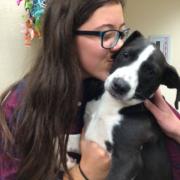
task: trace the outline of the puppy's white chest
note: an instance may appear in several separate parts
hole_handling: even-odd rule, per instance
[[[113,100],[113,98],[107,93],[105,93],[102,97],[102,98],[96,101],[94,100],[88,103],[86,109],[84,118],[85,120],[85,138],[93,141],[97,143],[106,150],[106,147],[105,142],[109,141],[112,145],[113,144],[113,140],[112,133],[114,126],[120,124],[122,117],[119,113],[119,111],[121,108],[120,104]]]

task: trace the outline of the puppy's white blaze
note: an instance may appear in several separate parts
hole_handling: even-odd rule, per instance
[[[149,58],[149,57],[153,52],[155,49],[156,48],[152,45],[150,45],[146,47],[141,53],[136,61],[133,61],[135,62],[131,65],[138,67],[136,68],[139,69],[140,65]]]
[[[149,58],[155,49],[153,45],[149,45],[141,52],[137,59],[133,61],[130,65],[122,67],[119,68],[115,71],[107,78],[105,82],[105,87],[107,91],[111,85],[112,82],[114,78],[123,78],[129,84],[131,88],[129,92],[126,94],[124,98],[127,99],[131,99],[129,98],[133,97],[133,96],[138,85],[138,70],[142,64],[144,62]]]

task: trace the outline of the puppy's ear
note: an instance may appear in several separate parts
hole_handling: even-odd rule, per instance
[[[174,67],[168,64],[167,64],[166,68],[164,72],[163,77],[162,84],[166,85],[168,88],[175,88],[179,90],[180,90],[180,78],[178,74],[178,73]]]
[[[180,78],[175,68],[170,65],[167,64],[167,66],[164,73],[163,77],[162,84],[166,85],[169,88],[176,88],[177,90],[176,98],[175,102],[175,106],[177,110],[178,108],[178,103],[180,100]]]
[[[128,38],[126,40],[123,45],[123,47],[125,47],[129,45],[129,43],[130,43],[138,38],[144,38],[144,37],[139,31],[136,31],[132,32]],[[112,59],[115,59],[117,55],[118,55],[122,48],[121,49],[112,55]]]
[[[125,44],[130,42],[136,39],[137,38],[138,38],[142,37],[140,38],[145,37],[138,31],[134,31],[127,39],[125,42]]]

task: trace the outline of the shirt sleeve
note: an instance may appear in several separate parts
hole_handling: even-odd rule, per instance
[[[172,170],[173,180],[179,180],[180,178],[180,144],[178,143],[174,140],[168,137],[167,136],[166,141],[167,149],[169,157],[171,168]],[[171,105],[170,107],[179,120],[180,120],[180,116],[179,112],[175,110]]]

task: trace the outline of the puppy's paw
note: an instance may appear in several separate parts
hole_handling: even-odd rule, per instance
[[[77,164],[77,160],[67,155],[67,165],[68,169],[70,169],[76,165]]]

